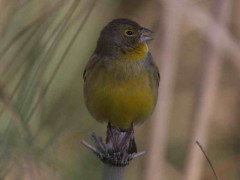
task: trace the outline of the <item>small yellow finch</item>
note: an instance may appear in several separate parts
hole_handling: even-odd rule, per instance
[[[158,69],[154,62],[146,42],[152,39],[151,35],[152,31],[146,28],[142,27],[137,23],[128,19],[115,19],[105,26],[102,31],[98,40],[96,49],[87,64],[83,75],[85,83],[84,84],[84,95],[86,106],[93,117],[98,121],[103,122],[107,122],[112,126],[116,127],[123,131],[133,130],[133,124],[146,120],[151,114],[156,104],[158,93],[159,80],[160,80]],[[134,139],[133,140],[132,144],[135,144]]]

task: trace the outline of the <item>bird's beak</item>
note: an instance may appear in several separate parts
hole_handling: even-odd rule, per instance
[[[144,42],[148,41],[153,40],[153,37],[151,36],[153,32],[153,31],[150,30],[146,28],[142,27],[141,29],[141,33],[140,42]]]

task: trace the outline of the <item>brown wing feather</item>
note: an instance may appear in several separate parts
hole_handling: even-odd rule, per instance
[[[97,56],[94,54],[93,54],[90,59],[86,65],[86,66],[83,73],[83,77],[84,81],[86,80],[87,76],[88,73],[91,68],[93,68],[98,61],[97,60]]]
[[[159,70],[157,66],[154,61],[152,56],[150,52],[149,54],[148,52],[147,59],[149,63],[149,72],[150,70],[152,74],[153,72],[154,79],[155,79],[158,86],[159,86],[160,79],[160,75]]]

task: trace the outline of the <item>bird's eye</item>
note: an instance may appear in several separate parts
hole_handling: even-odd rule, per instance
[[[128,35],[132,35],[133,33],[133,31],[130,31],[130,30],[125,33]]]
[[[130,36],[134,35],[135,32],[132,30],[126,30],[125,33],[126,36]]]

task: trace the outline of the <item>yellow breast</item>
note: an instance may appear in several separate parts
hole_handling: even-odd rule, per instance
[[[131,123],[143,121],[147,119],[152,112],[155,105],[156,99],[156,93],[150,85],[148,72],[144,71],[137,76],[125,79],[120,79],[116,80],[112,75],[107,72],[102,72],[99,74],[88,78],[88,82],[85,83],[85,100],[90,113],[94,116],[96,120],[101,121],[105,121],[109,122],[113,125],[122,128],[126,128],[130,127]]]

